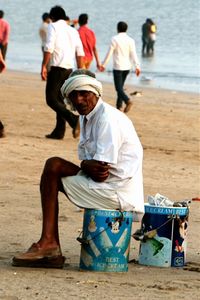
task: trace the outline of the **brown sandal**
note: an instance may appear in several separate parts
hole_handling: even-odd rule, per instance
[[[63,268],[65,260],[65,256],[62,256],[61,251],[59,247],[50,249],[41,249],[38,244],[34,243],[28,250],[27,252],[16,255],[12,260],[12,266],[20,267],[24,267],[51,268]]]

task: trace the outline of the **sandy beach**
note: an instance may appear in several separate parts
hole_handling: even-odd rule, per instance
[[[162,268],[146,266],[137,264],[139,243],[132,238],[131,243],[129,269],[127,273],[111,273],[87,272],[79,270],[80,246],[76,239],[82,230],[83,212],[79,212],[64,196],[60,195],[60,207],[59,222],[61,245],[63,253],[66,257],[65,267],[61,270],[18,268],[11,266],[11,258],[18,252],[26,250],[32,243],[37,241],[40,235],[41,225],[41,214],[39,190],[40,176],[45,160],[52,156],[59,156],[78,163],[77,154],[77,146],[78,140],[72,138],[71,129],[68,125],[64,140],[47,140],[44,136],[52,131],[55,120],[55,115],[45,102],[45,83],[41,81],[39,74],[23,73],[6,70],[0,77],[0,120],[4,123],[6,136],[0,140],[0,209],[1,213],[0,226],[0,299],[7,300],[25,300],[36,299],[40,300],[87,299],[179,299],[200,299],[200,202],[192,201],[190,208],[189,225],[187,241],[187,266],[183,268]],[[148,195],[162,194],[175,201],[200,197],[200,100],[198,95],[167,90],[144,88],[127,85],[126,90],[129,94],[139,91],[142,95],[132,96],[134,104],[128,116],[132,120],[141,140],[144,150],[144,159],[143,168],[145,201]],[[103,83],[104,91],[103,99],[115,107],[115,92],[112,84]],[[133,222],[133,232],[141,225]]]

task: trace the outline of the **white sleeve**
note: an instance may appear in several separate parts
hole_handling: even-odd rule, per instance
[[[83,51],[83,46],[81,41],[80,36],[77,30],[76,29],[74,33],[75,35],[76,42],[76,46],[75,49],[76,47],[76,52],[77,56],[85,56],[84,49]]]
[[[136,68],[140,68],[140,65],[136,51],[135,43],[134,40],[131,40],[130,43],[130,56],[131,60],[134,64]]]
[[[53,53],[55,45],[55,40],[56,36],[55,29],[52,23],[51,22],[48,26],[47,33],[47,38],[46,43],[44,49],[44,51],[48,52]]]
[[[109,47],[108,51],[103,61],[102,66],[103,64],[104,68],[109,61],[112,55],[115,48],[115,43],[113,39],[112,38],[111,43]]]

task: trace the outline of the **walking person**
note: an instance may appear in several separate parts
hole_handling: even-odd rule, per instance
[[[42,19],[42,23],[39,29],[39,34],[41,41],[41,47],[42,53],[44,56],[44,48],[46,44],[47,40],[47,35],[48,25],[51,21],[50,16],[49,18],[49,13],[45,12],[44,14],[43,12]],[[50,70],[50,60],[47,67],[48,70]]]
[[[126,211],[133,211],[143,216],[144,208],[143,183],[142,169],[143,153],[142,146],[133,125],[132,121],[124,114],[105,102],[101,99],[102,91],[102,85],[90,71],[84,69],[85,73],[72,73],[70,77],[65,81],[61,89],[63,96],[67,98],[77,110],[80,115],[80,119],[81,135],[78,150],[80,162],[80,166],[59,157],[53,157],[47,160],[42,173],[40,183],[41,203],[43,214],[42,230],[40,239],[29,248],[27,252],[18,254],[13,258],[12,265],[20,267],[37,267],[62,268],[64,264],[65,258],[62,254],[59,236],[58,223],[58,213],[59,209],[58,196],[59,192],[64,193],[71,202],[77,206],[82,208],[97,209],[106,209]]]
[[[117,99],[116,104],[116,108],[126,113],[130,110],[132,106],[132,102],[128,95],[124,92],[124,84],[128,75],[135,64],[135,72],[136,76],[140,76],[140,68],[138,59],[136,51],[135,42],[126,32],[127,32],[128,27],[127,23],[123,22],[119,22],[117,25],[117,30],[118,34],[112,37],[109,49],[103,62],[101,66],[101,70],[104,71],[106,65],[113,55],[113,71],[114,83],[117,94]],[[122,107],[125,102],[125,108]]]
[[[79,15],[78,22],[80,27],[79,27],[78,31],[82,42],[85,55],[83,59],[83,67],[87,69],[89,69],[91,65],[93,58],[94,57],[95,57],[97,69],[99,70],[100,68],[100,62],[98,52],[96,46],[96,38],[95,34],[88,26],[88,15],[84,13]]]
[[[41,74],[42,80],[47,80],[46,87],[46,99],[47,105],[53,109],[56,113],[56,123],[55,127],[51,133],[46,135],[46,138],[55,139],[63,139],[65,132],[66,120],[72,129],[73,138],[79,137],[79,116],[67,109],[60,91],[61,86],[71,73],[75,66],[75,60],[78,68],[82,68],[82,61],[84,54],[83,47],[77,30],[68,25],[66,21],[66,15],[64,9],[59,6],[55,6],[50,11],[49,15],[52,21],[48,26],[47,37],[47,41],[44,47],[44,55],[41,70]],[[50,70],[48,73],[48,64],[50,60]]]
[[[6,67],[6,65],[2,55],[1,48],[0,51],[0,73],[4,71]],[[2,122],[1,121],[0,119],[0,138],[4,137],[5,135],[4,126]]]
[[[50,16],[49,18],[49,13],[46,12],[42,14],[42,23],[39,29],[39,34],[41,41],[41,45],[42,53],[44,53],[44,49],[47,39],[47,35],[48,25],[51,21]]]
[[[0,10],[0,47],[4,61],[6,58],[6,56],[8,45],[10,30],[10,26],[8,22],[4,19],[4,11]]]

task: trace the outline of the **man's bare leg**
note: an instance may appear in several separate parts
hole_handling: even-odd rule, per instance
[[[49,159],[48,159],[46,163],[41,177],[40,188],[41,197],[41,201],[43,216],[43,221],[42,232],[41,237],[38,243],[41,248],[50,248],[60,246],[59,238],[58,225],[58,195],[59,191],[64,192],[63,189],[61,179],[63,177],[71,176],[75,175],[79,172],[80,168],[76,165],[61,158],[54,157]]]
[[[41,237],[38,242],[33,244],[28,250],[27,252],[16,255],[13,259],[12,266],[33,267],[63,268],[65,258],[63,257],[61,252],[60,245],[58,227],[58,212],[59,208],[58,201],[58,195],[59,191],[65,193],[62,185],[61,178],[64,177],[76,175],[80,169],[78,166],[61,158],[54,157],[47,160],[42,173],[40,185],[41,198],[41,202],[43,215],[43,220]]]

